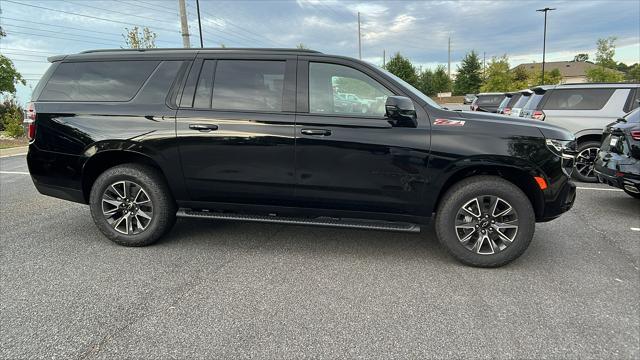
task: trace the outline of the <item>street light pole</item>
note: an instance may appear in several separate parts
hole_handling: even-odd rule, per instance
[[[203,42],[202,33],[201,20],[200,11],[199,0],[196,0],[197,14],[198,19],[199,35],[201,48],[203,48]]]
[[[544,26],[543,47],[543,51],[542,72],[542,85],[544,85],[544,74],[545,66],[546,44],[546,39],[547,17],[547,13],[550,11],[556,10],[556,8],[551,8],[545,7],[545,8],[535,10],[538,12],[544,12]]]

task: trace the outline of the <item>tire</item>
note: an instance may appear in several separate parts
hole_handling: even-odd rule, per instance
[[[593,170],[595,159],[595,157],[600,149],[601,143],[597,141],[587,141],[579,144],[578,146],[576,159],[573,171],[573,178],[579,181],[593,183],[597,182],[597,178]]]
[[[637,199],[640,199],[640,194],[638,193],[633,193],[625,189],[622,190],[626,191],[624,192],[631,196]]]
[[[150,245],[169,232],[175,223],[177,207],[162,175],[154,168],[138,164],[123,164],[108,169],[97,178],[92,187],[90,195],[90,206],[92,218],[100,231],[109,239],[120,245],[136,247]],[[128,199],[126,203],[119,200],[123,194]]]
[[[494,176],[473,176],[454,184],[444,195],[436,213],[435,228],[438,240],[453,257],[465,264],[478,267],[498,267],[506,264],[521,256],[528,247],[533,237],[535,226],[535,216],[533,208],[527,196],[515,185],[501,178]],[[484,218],[485,212],[475,210],[475,204],[474,199],[478,199],[478,208],[484,200],[496,198],[497,205],[493,207],[494,214],[499,215],[511,206],[511,211],[506,212],[502,217],[495,217],[496,224],[491,223],[491,218]],[[473,213],[480,214],[481,222],[477,220],[463,209],[468,203],[469,209],[474,208]],[[486,229],[484,234],[495,239],[490,241],[484,239],[480,241],[481,229]],[[472,224],[460,223],[461,216],[473,219]],[[497,229],[501,229],[499,233],[512,240],[510,242],[501,239]],[[467,232],[471,234],[469,240],[465,242]],[[488,202],[487,207],[493,206],[492,202]],[[512,221],[515,215],[517,222]]]

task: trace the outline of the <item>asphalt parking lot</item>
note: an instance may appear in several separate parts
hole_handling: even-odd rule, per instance
[[[637,359],[640,355],[640,271],[640,221],[640,201],[601,184],[580,184],[574,209],[557,220],[538,225],[532,245],[522,257],[506,267],[491,270],[471,268],[458,264],[439,247],[431,227],[418,234],[198,220],[179,220],[170,235],[156,245],[144,248],[122,248],[105,239],[92,223],[88,207],[38,195],[28,175],[24,156],[0,158],[0,359],[45,358],[275,358],[608,358]]]

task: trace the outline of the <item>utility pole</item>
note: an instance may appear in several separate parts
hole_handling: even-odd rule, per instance
[[[183,41],[183,47],[188,48],[190,48],[190,43],[188,27],[187,16],[186,9],[185,0],[178,0],[179,4],[179,8],[181,24],[181,29]]]
[[[357,13],[358,19],[358,49],[359,57],[360,61],[362,59],[361,54],[361,31],[360,16],[360,12]]]
[[[200,44],[201,48],[203,48],[203,40],[201,23],[200,8],[199,4],[199,0],[196,0],[197,13],[198,21],[199,34]]]
[[[384,48],[383,51],[383,66],[381,67],[385,68],[386,64],[386,52]]]
[[[483,77],[486,77],[486,52],[487,51],[483,52]]]
[[[544,85],[544,76],[545,66],[546,44],[546,39],[547,17],[547,13],[550,11],[556,10],[556,8],[551,8],[545,7],[545,8],[535,10],[538,12],[544,12],[544,27],[543,46],[543,50],[542,71],[542,75],[541,84]]]
[[[450,80],[451,78],[451,39],[449,35],[448,42],[448,76]]]

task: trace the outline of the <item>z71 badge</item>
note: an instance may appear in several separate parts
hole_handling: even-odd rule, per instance
[[[465,122],[465,121],[458,120],[440,119],[435,119],[433,123],[433,125],[447,126],[464,126]]]

